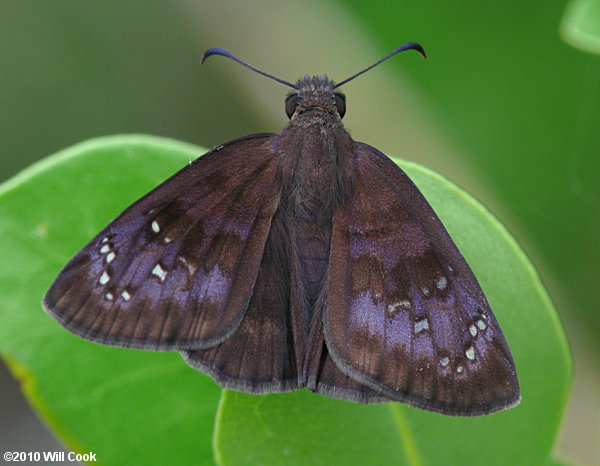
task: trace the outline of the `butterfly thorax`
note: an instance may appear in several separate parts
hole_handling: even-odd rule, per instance
[[[336,103],[336,98],[343,95],[335,90],[334,83],[325,75],[311,77],[307,75],[297,81],[298,89],[289,94],[285,104],[292,104],[286,109],[290,115],[290,125],[280,134],[280,146],[283,165],[284,185],[288,185],[297,217],[316,222],[331,220],[332,212],[338,200],[338,191],[341,185],[348,183],[340,179],[340,166],[348,162],[342,160],[342,156],[348,158],[353,152],[353,141],[343,127]]]

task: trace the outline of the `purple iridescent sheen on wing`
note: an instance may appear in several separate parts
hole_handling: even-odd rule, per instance
[[[127,209],[104,229],[68,263],[45,297],[44,304],[48,312],[74,333],[94,341],[111,345],[161,350],[204,348],[219,344],[235,331],[244,317],[256,278],[272,219],[279,202],[280,186],[276,183],[277,163],[271,146],[273,135],[256,135],[223,145],[193,162]]]
[[[512,406],[520,400],[519,386],[508,346],[476,279],[436,215],[406,174],[381,153],[363,144],[356,144],[356,173],[353,198],[335,212],[328,280],[329,304],[325,313],[325,340],[334,361],[346,374],[388,398],[405,402],[414,406],[446,414],[467,416],[489,413]]]

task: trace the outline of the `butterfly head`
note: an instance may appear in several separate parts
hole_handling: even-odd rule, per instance
[[[344,116],[346,109],[346,99],[343,93],[335,89],[335,85],[326,75],[318,76],[310,76],[306,75],[297,81],[296,86],[287,96],[285,102],[285,110],[288,117],[292,120],[299,118],[304,118],[311,113],[318,112],[328,114],[340,119]]]

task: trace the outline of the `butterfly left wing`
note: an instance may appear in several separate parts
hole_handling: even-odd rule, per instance
[[[514,406],[521,399],[512,356],[501,330],[471,270],[426,200],[403,171],[384,155],[372,147],[356,143],[356,172],[351,200],[338,208],[334,216],[328,280],[328,303],[324,317],[325,341],[335,364],[346,374],[389,399],[401,401],[420,408],[451,415],[466,416],[486,414]]]
[[[278,163],[272,134],[248,136],[223,145],[197,159],[128,208],[105,228],[66,265],[45,296],[43,304],[47,311],[72,333],[99,343],[128,347],[159,350],[181,350],[210,347],[219,344],[236,330],[243,318],[254,286],[272,218],[279,203]]]
[[[290,288],[289,284],[290,264],[288,252],[285,246],[289,240],[289,234],[285,224],[285,212],[278,210],[273,218],[257,278],[252,293],[245,316],[236,331],[222,343],[211,348],[182,352],[183,357],[189,365],[212,377],[223,387],[250,393],[269,393],[290,391],[299,387],[294,340],[290,328]]]

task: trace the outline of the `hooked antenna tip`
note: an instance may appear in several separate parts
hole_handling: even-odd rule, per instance
[[[213,55],[220,55],[225,56],[229,58],[232,58],[232,54],[225,49],[224,49],[220,47],[212,47],[207,50],[206,50],[201,59],[200,64],[202,65],[208,57],[212,56]]]
[[[427,59],[427,55],[423,47],[418,43],[414,42],[412,43],[407,44],[402,48],[405,50],[410,49],[415,50],[420,53],[423,57],[425,59]]]

